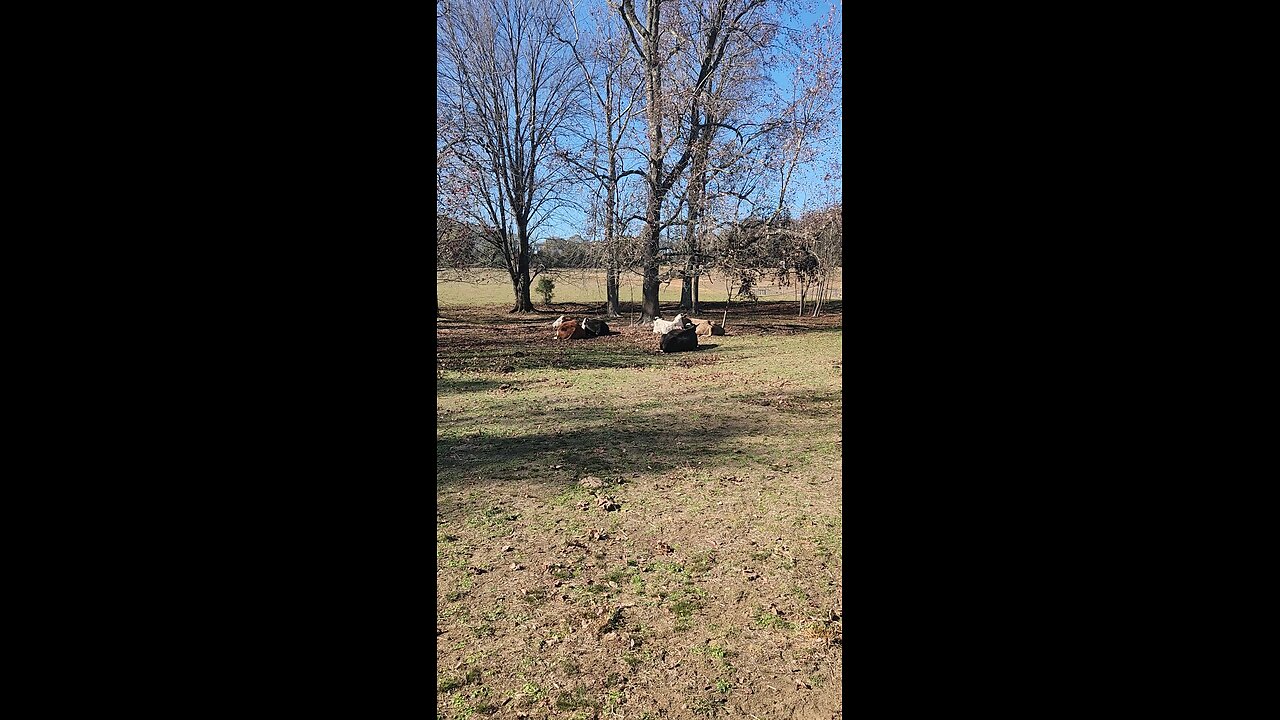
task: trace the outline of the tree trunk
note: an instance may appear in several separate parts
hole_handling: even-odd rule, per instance
[[[607,316],[611,318],[621,317],[619,294],[619,269],[612,267],[607,270],[606,284],[607,298]]]
[[[649,262],[645,267],[645,275],[642,287],[642,300],[641,315],[639,319],[640,323],[651,322],[655,319],[660,319],[660,314],[658,308],[660,284],[658,277],[658,269],[656,263]]]
[[[655,178],[651,184],[646,215],[647,225],[645,229],[649,236],[645,256],[645,271],[642,289],[642,310],[639,323],[647,323],[660,318],[658,306],[660,285],[658,277],[658,258],[660,243],[660,215],[662,195],[652,190],[657,186],[656,178],[661,168],[654,168],[651,177]]]
[[[690,177],[687,194],[688,202],[688,224],[686,234],[686,250],[689,254],[685,264],[686,275],[685,288],[688,298],[682,297],[681,306],[689,311],[696,317],[699,313],[697,294],[697,281],[699,273],[699,257],[701,232],[700,223],[706,194],[708,157],[715,130],[711,129],[703,133],[693,148],[690,169]],[[709,123],[714,119],[709,111],[706,118]]]
[[[523,275],[519,274],[512,278],[513,290],[515,297],[515,302],[512,308],[509,312],[513,313],[530,312],[534,312],[534,307],[530,297],[530,282],[528,278],[528,272],[526,267]]]
[[[722,328],[726,327],[727,319],[727,313],[732,296],[731,288],[727,283],[727,291],[726,302],[723,315],[722,316],[721,326]]]
[[[691,311],[692,301],[692,288],[693,278],[690,272],[691,268],[691,258],[686,264],[686,268],[682,280],[682,285],[680,305],[680,309],[687,312]]]
[[[520,304],[521,308],[520,312],[534,312],[534,306],[530,296],[531,289],[530,287],[531,283],[528,277],[528,271],[526,266],[524,277],[522,279],[522,294],[520,298]]]
[[[645,250],[645,271],[642,289],[642,307],[640,323],[650,322],[660,318],[658,306],[659,298],[658,261],[661,227],[661,208],[668,186],[664,186],[663,164],[666,150],[662,137],[663,107],[665,100],[662,93],[663,60],[659,54],[660,0],[650,0],[646,5],[645,32],[641,33],[644,41],[643,49],[638,48],[645,75],[646,101],[645,111],[647,122],[646,132],[649,148],[648,168],[646,174],[647,185],[646,230],[649,235]],[[625,13],[630,8],[634,19],[634,6],[629,4],[619,7]]]
[[[534,306],[530,296],[531,286],[529,271],[529,262],[530,258],[527,231],[522,228],[518,230],[519,244],[516,273],[513,277],[513,288],[515,295],[515,304],[510,312],[514,313],[521,312],[534,312]]]
[[[608,156],[609,178],[606,182],[606,209],[604,233],[605,261],[607,266],[606,283],[606,315],[611,318],[621,317],[619,293],[620,277],[617,256],[618,250],[615,230],[618,224],[617,211],[617,152],[613,134],[614,121],[612,111],[612,84],[605,87],[611,101],[605,103],[605,109],[610,146]]]

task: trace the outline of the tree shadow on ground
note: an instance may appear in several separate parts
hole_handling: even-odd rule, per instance
[[[724,318],[724,325],[728,334],[797,334],[842,328],[842,304],[839,300],[824,303],[824,313],[816,317],[810,317],[807,310],[805,316],[798,316],[798,303],[779,301],[748,302],[729,302],[727,319],[724,315],[725,302],[700,303],[700,313],[694,317],[713,320],[719,325]],[[663,310],[663,315],[681,312],[677,307]]]
[[[557,303],[547,309],[537,309],[524,313],[508,313],[505,306],[448,307],[441,310],[447,317],[437,318],[437,328],[460,327],[449,323],[464,323],[476,327],[524,326],[549,325],[550,320],[560,315],[604,317],[607,306],[602,303]],[[727,329],[739,325],[767,330],[769,326],[780,322],[795,326],[799,330],[840,327],[842,320],[842,300],[832,300],[823,304],[823,313],[816,317],[810,317],[808,308],[803,316],[798,314],[798,304],[792,301],[735,301],[728,304]],[[659,304],[659,315],[665,319],[672,319],[677,313],[721,323],[726,302],[700,302],[699,314],[693,315],[676,304],[668,302]],[[641,304],[624,302],[621,306],[622,316],[604,319],[612,325],[629,326],[642,312]]]
[[[659,347],[659,336],[643,329],[627,327],[622,331],[612,330],[608,335],[577,340],[557,340],[552,337],[552,329],[534,326],[508,328],[505,332],[485,331],[462,331],[438,336],[436,359],[437,375],[441,379],[438,392],[454,392],[469,389],[487,389],[482,385],[465,385],[444,380],[446,371],[485,373],[504,375],[526,370],[552,369],[567,370],[658,368],[684,364],[680,356],[688,356],[691,352],[663,353]],[[720,343],[700,344],[697,351],[726,350]],[[702,354],[698,359],[699,365],[718,362],[719,356]],[[495,386],[505,381],[497,379]]]
[[[624,317],[610,321],[610,335],[578,340],[557,340],[550,325],[551,315],[572,314],[549,311],[509,314],[498,307],[468,308],[452,317],[438,320],[436,334],[436,361],[439,393],[494,391],[520,371],[549,369],[572,370],[683,367],[720,362],[722,352],[727,357],[743,350],[730,341],[711,336],[720,342],[700,343],[697,352],[661,353],[658,338],[648,325],[631,326]],[[727,335],[789,335],[818,332],[840,332],[840,315],[825,315],[818,318],[798,318],[786,312],[786,302],[732,303]],[[702,315],[720,322],[716,311],[723,303],[704,303]],[[497,377],[457,378],[448,376],[451,372],[493,375]],[[678,308],[669,308],[663,313],[671,317],[678,313]]]
[[[666,359],[663,354],[622,341],[610,343],[617,335],[576,341],[556,341],[550,340],[527,343],[514,343],[510,338],[474,343],[464,349],[442,350],[437,353],[437,369],[447,371],[467,371],[497,373],[512,373],[523,370],[550,369],[564,370],[653,367],[663,365]],[[442,383],[438,392],[446,392],[461,388],[449,387]]]
[[[483,377],[465,378],[438,376],[437,381],[437,396],[465,392],[489,391],[502,389],[501,386],[508,383],[503,380],[489,379]]]
[[[753,407],[764,409],[768,412],[773,412],[817,418],[830,418],[838,424],[841,398],[839,391],[830,391],[817,393],[804,390],[789,390],[781,388],[772,388],[735,393],[729,396],[730,401]]]
[[[747,413],[739,417],[716,417],[692,426],[682,412],[663,409],[628,414],[625,418],[602,418],[598,407],[552,409],[540,418],[545,430],[531,427],[532,419],[524,409],[512,408],[510,413],[496,415],[504,426],[509,424],[515,433],[491,436],[479,431],[437,440],[437,488],[464,486],[476,481],[506,480],[548,484],[558,487],[574,486],[579,478],[589,474],[608,479],[636,477],[641,473],[660,474],[701,461],[713,466],[716,458],[733,450],[744,436],[769,434],[770,424],[766,413]],[[441,427],[452,424],[447,416],[440,418]]]

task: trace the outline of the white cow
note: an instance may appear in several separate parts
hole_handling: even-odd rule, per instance
[[[682,330],[687,328],[683,314],[679,314],[671,321],[667,321],[659,319],[654,320],[653,332],[660,335],[664,335],[674,329]]]

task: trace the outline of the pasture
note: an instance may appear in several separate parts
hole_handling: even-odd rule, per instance
[[[470,273],[467,282],[438,282],[440,305],[472,306],[477,305],[499,305],[513,302],[514,298],[508,276],[501,270],[484,269]],[[574,270],[549,275],[556,284],[552,303],[602,303],[606,293],[604,272],[595,270]],[[723,275],[713,274],[700,280],[699,297],[701,302],[724,303],[728,295]],[[641,276],[626,272],[620,279],[619,299],[622,303],[629,304],[633,297],[637,306],[642,301]],[[794,287],[781,287],[774,283],[764,283],[755,290],[763,301],[794,299]],[[665,308],[668,304],[678,304],[680,292],[679,281],[663,285],[660,297]],[[831,300],[841,300],[841,271],[837,268],[832,286],[836,290]],[[541,299],[536,292],[531,295],[538,307],[542,307]],[[798,303],[792,310],[791,315],[798,314]],[[734,300],[730,305],[731,311],[738,301]]]
[[[519,718],[834,718],[842,713],[841,301],[817,318],[798,317],[795,301],[730,304],[725,336],[700,337],[697,351],[662,355],[653,331],[617,318],[608,337],[556,341],[549,323],[561,313],[577,318],[603,310],[603,281],[584,273],[577,284],[558,277],[554,303],[534,314],[510,315],[510,285],[441,282],[437,342],[437,719],[486,716]],[[703,283],[703,317],[720,321],[725,293],[711,295],[716,283]],[[675,283],[663,288],[663,317],[674,318],[680,291]],[[621,295],[626,315],[633,311],[625,286]]]

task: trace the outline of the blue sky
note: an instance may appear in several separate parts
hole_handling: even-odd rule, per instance
[[[834,180],[825,182],[822,177],[830,171],[830,161],[841,159],[842,131],[842,113],[834,139],[823,144],[823,157],[811,166],[803,167],[797,171],[798,184],[791,196],[791,204],[797,212],[804,206],[804,202],[812,197],[815,202],[824,202],[824,196],[832,195],[836,198],[840,197],[839,183]],[[824,18],[834,5],[835,12],[835,26],[837,31],[842,31],[842,1],[835,2],[817,2],[809,9],[802,11],[786,22],[788,26],[796,29],[810,27],[820,18]],[[780,68],[773,73],[773,78],[780,86],[785,87],[789,84],[788,69]],[[842,88],[835,101],[841,105]]]
[[[793,181],[793,190],[790,194],[792,207],[798,215],[806,200],[822,201],[821,196],[839,198],[841,193],[840,183],[836,180],[824,181],[823,176],[830,172],[830,162],[841,158],[842,132],[837,131],[834,138],[824,144],[820,160],[808,167],[802,167]],[[535,233],[537,241],[551,236],[566,237],[585,232],[582,213],[566,209],[548,221]],[[835,21],[838,30],[842,28],[842,2],[813,2],[809,0],[801,0],[810,7],[784,20],[786,26],[797,29],[809,27],[820,17],[824,17],[834,4],[835,10]],[[781,87],[789,87],[790,68],[781,67],[772,74]],[[842,130],[842,113],[837,127]],[[836,98],[839,102],[843,92]]]

